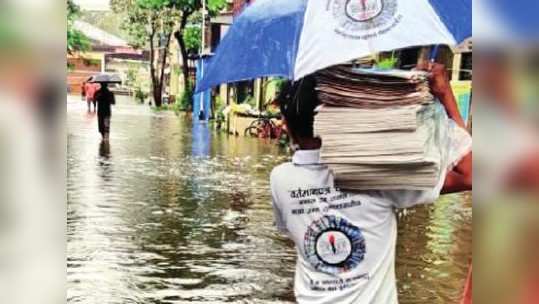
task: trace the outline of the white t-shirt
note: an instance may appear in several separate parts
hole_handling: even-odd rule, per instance
[[[398,303],[394,268],[397,233],[396,208],[405,208],[420,204],[433,202],[437,199],[444,182],[445,174],[441,177],[437,187],[429,191],[369,191],[359,194],[348,194],[335,189],[333,176],[328,168],[320,163],[320,150],[300,150],[295,153],[292,162],[283,164],[275,168],[271,174],[271,187],[276,226],[295,242],[298,254],[295,279],[295,294],[298,303],[314,304],[318,303],[391,304]]]

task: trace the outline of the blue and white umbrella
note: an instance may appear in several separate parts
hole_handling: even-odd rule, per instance
[[[197,84],[197,91],[202,91],[223,83],[233,82],[268,76],[278,76],[296,80],[321,69],[375,53],[415,46],[444,44],[449,45],[456,45],[472,35],[472,0],[258,0],[251,5],[236,19],[217,49],[214,57],[209,61],[204,78]]]

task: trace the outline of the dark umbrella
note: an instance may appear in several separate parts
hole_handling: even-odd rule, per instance
[[[116,83],[121,84],[121,78],[116,74],[98,74],[91,77],[93,78],[89,81],[92,83]]]

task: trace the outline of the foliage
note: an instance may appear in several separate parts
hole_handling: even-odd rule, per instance
[[[257,103],[257,101],[255,97],[253,96],[249,96],[245,101],[244,103],[249,104],[253,109],[257,109],[258,108]]]
[[[284,78],[275,78],[271,80],[275,84],[277,92],[280,92],[283,87],[289,80]]]
[[[172,70],[172,74],[173,73],[176,75],[181,75],[182,72],[180,67],[178,65],[174,65]]]
[[[129,41],[131,45],[137,48],[143,48],[148,46],[147,36],[152,29],[148,25],[154,24],[158,26],[171,27],[177,27],[177,23],[182,15],[189,19],[189,27],[198,25],[200,32],[200,25],[202,21],[201,15],[196,13],[201,9],[202,5],[201,0],[111,0],[111,8],[115,13],[124,15],[125,22],[123,23],[122,28],[129,36]],[[207,9],[210,15],[216,15],[226,4],[226,0],[207,0]],[[196,34],[197,30],[189,30],[192,31],[189,39],[192,40],[193,34]],[[194,16],[194,18],[189,17]]]
[[[283,86],[288,80],[284,78],[271,78],[264,82],[264,104],[270,103],[274,101],[277,97],[281,90]]]
[[[119,14],[124,18],[123,22],[120,29],[127,33],[130,45],[139,49],[143,49],[150,46],[150,38],[153,34],[153,43],[158,44],[164,33],[171,33],[176,22],[179,17],[179,13],[168,6],[168,0],[111,0],[110,4],[114,13]]]
[[[173,109],[170,105],[166,104],[162,104],[164,105],[156,106],[152,106],[151,109],[154,112],[159,112],[168,111]]]
[[[69,27],[72,26],[73,22],[80,16],[81,11],[79,6],[72,1],[74,0],[67,0],[67,4],[66,2],[67,8],[67,21],[68,29],[69,31]]]
[[[196,53],[200,50],[201,46],[201,42],[202,32],[200,27],[195,25],[189,25],[185,28],[184,33],[184,37],[183,37],[188,53]]]
[[[67,0],[67,52],[70,53],[81,51],[82,52],[90,50],[91,45],[89,39],[79,30],[75,29],[73,25],[75,21],[80,15],[80,8],[71,0]]]
[[[395,68],[396,65],[398,61],[398,59],[394,58],[387,58],[377,62],[376,67],[380,69],[386,70]]]
[[[137,64],[129,64],[128,68],[126,72],[125,85],[133,90],[133,95],[134,99],[142,104],[148,99],[149,95],[149,84],[147,80],[144,76],[140,74],[141,67]]]
[[[202,32],[202,12],[198,11],[189,16],[183,34],[183,40],[185,44],[188,53],[192,54],[196,54],[201,50]]]
[[[183,109],[181,103],[178,101],[175,102],[175,103],[171,105],[171,108],[177,116],[178,114],[179,116],[180,112],[184,112],[187,111]]]
[[[216,118],[217,122],[221,122],[225,121],[226,117],[225,119],[224,111],[226,107],[226,105],[220,96],[216,96],[215,99]]]
[[[78,51],[79,52],[85,52],[90,50],[91,46],[90,42],[86,36],[81,32],[75,29],[71,28],[67,30],[67,50],[70,54]]]
[[[223,105],[224,105],[224,101],[222,99],[220,95],[216,95],[218,96],[215,96],[214,103],[216,108],[218,108]]]
[[[202,34],[203,23],[205,23],[201,10],[203,5],[202,1],[205,1],[206,5],[206,11],[210,17],[218,14],[227,4],[227,0],[172,0],[182,12],[182,16],[179,27],[175,34],[175,36],[179,45],[182,62],[188,63],[188,54],[195,54],[201,51],[203,51],[201,47],[202,41]],[[184,64],[182,71],[184,83],[189,83],[189,72],[188,67]],[[186,93],[191,93],[188,99],[192,99],[192,92],[187,91]]]
[[[202,0],[111,0],[110,4],[113,11],[124,15],[124,22],[122,28],[129,36],[129,43],[136,48],[150,48],[150,57],[152,88],[155,104],[160,106],[164,79],[164,70],[167,65],[167,60],[170,55],[169,51],[170,41],[173,35],[178,41],[181,50],[182,62],[188,63],[187,50],[198,50],[197,40],[199,40],[201,26],[196,24],[196,14],[202,7]],[[226,0],[206,0],[208,11],[214,15],[226,5]],[[183,66],[182,73],[185,84],[189,83],[189,77],[188,66]],[[192,88],[188,88],[183,94],[192,94]],[[184,99],[190,99],[189,95]]]
[[[135,89],[135,100],[139,101],[142,105],[145,101],[149,96],[149,94],[143,91],[141,87],[140,86]]]
[[[179,109],[179,110],[184,111],[192,111],[192,102],[193,92],[192,85],[190,84],[186,86],[185,87],[185,88],[181,95],[181,98],[177,101]]]
[[[169,47],[176,24],[181,14],[171,6],[171,1],[167,0],[111,0],[110,4],[113,11],[117,13],[123,14],[125,21],[121,29],[128,33],[129,37],[129,43],[136,48],[150,48],[150,73],[152,84],[152,88],[153,100],[158,108],[161,104],[165,77],[164,73],[169,55]]]
[[[99,66],[101,64],[101,60],[97,59],[95,59],[89,58],[91,59],[86,58],[82,58],[83,64],[86,66]]]
[[[394,53],[392,53],[390,57],[384,58],[376,62],[376,67],[379,69],[386,70],[395,68],[398,62],[398,58],[396,57]]]
[[[125,85],[130,86],[131,86],[135,85],[137,78],[137,73],[136,69],[132,68],[129,68],[126,73],[126,78]]]
[[[15,27],[13,20],[13,15],[11,12],[4,8],[4,10],[0,10],[0,48],[5,49],[8,45],[11,50],[15,49],[19,50],[22,43],[22,40],[18,31]]]

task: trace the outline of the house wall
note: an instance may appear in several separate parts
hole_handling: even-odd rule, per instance
[[[241,12],[245,7],[247,5],[254,2],[254,0],[234,0],[233,3],[233,12],[234,16],[236,16],[241,13]]]
[[[84,54],[78,54],[67,57],[68,70],[67,77],[67,89],[70,94],[81,94],[81,86],[84,81],[91,76],[102,71],[103,67],[104,59],[104,53],[94,52],[89,52]]]
[[[150,71],[149,62],[130,60],[111,58],[107,63],[106,68],[106,72],[116,73],[121,77],[123,85],[134,86],[140,86],[144,92],[149,92],[150,86]],[[128,83],[128,74],[133,72],[136,79],[136,83]]]

